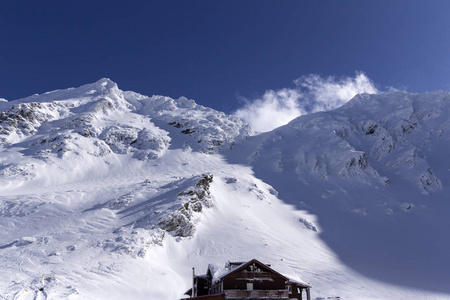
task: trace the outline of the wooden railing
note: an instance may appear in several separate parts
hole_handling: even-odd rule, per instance
[[[287,290],[225,290],[224,292],[227,299],[238,298],[250,298],[248,297],[257,298],[269,298],[284,299],[288,299],[289,295]]]

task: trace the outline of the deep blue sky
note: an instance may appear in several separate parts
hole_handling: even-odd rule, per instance
[[[250,98],[259,96],[266,90],[293,86],[292,80],[313,73],[325,76],[353,76],[356,71],[363,71],[382,89],[389,86],[420,92],[438,89],[450,90],[450,1],[381,0],[367,1],[277,1],[246,0],[226,1],[114,1],[33,1],[5,0],[0,2],[0,97],[10,100],[38,93],[90,83],[108,76],[124,90],[131,90],[148,95],[159,94],[174,97],[185,96],[205,105],[229,112],[239,105],[236,95]]]

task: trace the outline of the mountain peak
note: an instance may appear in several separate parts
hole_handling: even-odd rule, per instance
[[[115,82],[108,78],[102,78],[100,79],[94,83],[90,84],[88,84],[88,86],[92,86],[95,90],[100,91],[105,91],[111,89],[118,89],[118,85]]]
[[[109,91],[116,94],[120,92],[117,84],[111,80],[107,78],[103,78],[93,83],[87,84],[77,87],[73,87],[65,89],[59,89],[43,93],[44,94],[34,94],[30,96],[24,98],[13,100],[15,102],[25,103],[34,102],[48,102],[86,96],[92,97],[107,93]]]

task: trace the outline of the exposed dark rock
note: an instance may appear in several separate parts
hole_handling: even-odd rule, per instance
[[[195,132],[195,130],[190,129],[187,129],[180,131],[184,134],[190,134]]]
[[[188,188],[179,193],[177,197],[182,202],[181,207],[167,218],[159,223],[160,228],[169,232],[174,236],[185,237],[192,236],[195,231],[196,213],[200,213],[204,208],[208,208],[212,206],[212,199],[209,188],[213,180],[213,174],[202,174],[201,178],[195,185]]]

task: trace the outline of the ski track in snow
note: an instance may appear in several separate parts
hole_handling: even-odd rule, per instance
[[[312,284],[312,299],[449,299],[450,291],[441,282],[447,278],[443,272],[422,269],[425,275],[442,274],[441,278],[429,278],[437,285],[413,286],[408,280],[384,279],[390,269],[383,260],[395,264],[400,256],[415,258],[420,252],[394,254],[402,247],[387,243],[377,247],[387,253],[372,265],[357,257],[367,245],[375,245],[371,239],[383,239],[380,230],[393,229],[390,238],[411,242],[413,236],[400,229],[409,228],[435,234],[438,245],[449,246],[442,239],[448,224],[442,221],[442,228],[434,230],[437,221],[447,217],[436,206],[446,198],[442,191],[449,184],[447,155],[450,123],[446,118],[450,96],[438,93],[421,95],[399,93],[391,95],[359,96],[338,110],[305,116],[272,132],[251,137],[252,130],[240,120],[201,106],[185,98],[176,100],[160,96],[147,97],[136,93],[120,91],[113,82],[103,79],[95,83],[73,89],[56,91],[15,101],[0,103],[0,137],[0,224],[2,231],[0,242],[0,299],[179,299],[190,286],[192,267],[202,274],[210,263],[221,265],[228,261],[243,261],[255,258],[268,263],[286,276]],[[174,231],[159,229],[162,220],[171,225],[171,218],[181,218],[186,226],[192,226],[192,236],[175,236]],[[197,183],[203,174],[213,174],[208,196]],[[426,267],[426,262],[416,262],[418,270]],[[207,199],[186,198],[196,193]],[[425,103],[437,98],[435,105]]]

